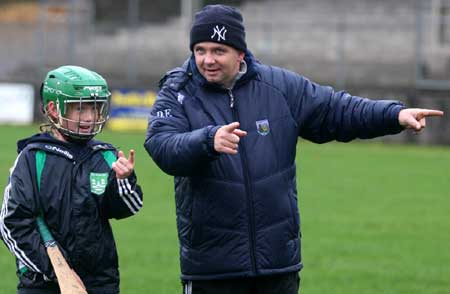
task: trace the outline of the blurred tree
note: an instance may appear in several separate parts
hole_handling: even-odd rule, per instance
[[[139,22],[164,22],[172,17],[180,15],[181,11],[181,4],[180,0],[155,0],[149,1],[139,0]],[[109,22],[123,22],[127,17],[129,0],[93,0],[96,11],[96,20],[100,22],[104,21]],[[199,0],[201,5],[216,4],[224,4],[238,6],[247,1],[245,0]],[[258,0],[252,0],[253,2]]]
[[[139,22],[162,22],[174,16],[178,16],[180,13],[180,0],[155,0],[149,1],[139,0]],[[95,0],[94,2],[96,14],[96,21],[103,22],[101,21],[110,22],[119,22],[123,23],[128,18],[128,8],[129,0]]]
[[[246,1],[243,0],[203,0],[204,4],[204,5],[219,4],[224,4],[228,5],[237,6]]]

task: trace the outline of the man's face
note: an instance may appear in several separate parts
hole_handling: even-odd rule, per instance
[[[221,84],[226,87],[230,87],[235,77],[239,73],[240,64],[244,57],[245,53],[237,50],[230,46],[213,42],[199,42],[193,48],[196,64],[199,71],[208,82]]]

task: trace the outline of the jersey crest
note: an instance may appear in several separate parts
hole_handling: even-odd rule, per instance
[[[256,125],[257,131],[260,135],[265,136],[269,134],[270,130],[269,121],[266,119],[262,120],[256,121]]]
[[[91,172],[90,175],[90,185],[91,191],[93,194],[100,195],[104,193],[107,185],[108,173],[95,173]]]

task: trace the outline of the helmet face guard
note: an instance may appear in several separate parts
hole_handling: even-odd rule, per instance
[[[73,66],[64,66],[49,72],[41,88],[41,95],[44,106],[44,112],[51,124],[65,137],[73,141],[86,141],[92,138],[97,134],[101,132],[105,124],[109,117],[110,93],[106,81],[98,74],[84,68]],[[56,108],[57,116],[50,115],[48,107],[52,100]]]
[[[72,100],[68,100],[64,101],[64,106],[60,107],[59,103],[56,104],[58,115],[57,119],[52,120],[53,125],[64,135],[72,139],[84,141],[90,139],[102,131],[105,124],[109,117],[109,97],[93,97],[95,98]],[[85,112],[90,112],[91,119],[87,121],[83,119]],[[60,110],[65,109],[65,114]],[[70,116],[71,112],[76,114]]]

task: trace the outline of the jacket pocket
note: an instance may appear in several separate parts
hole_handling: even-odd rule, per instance
[[[298,207],[297,194],[296,181],[295,166],[286,171],[285,178],[287,182],[288,188],[288,192],[287,194],[291,212],[291,217],[292,227],[291,225],[292,230],[293,238],[298,238],[300,234],[301,236],[299,212]]]
[[[292,220],[293,226],[292,224],[292,229],[293,237],[296,238],[300,235],[301,235],[300,229],[299,214],[297,205],[297,198],[296,198],[294,193],[289,193],[289,201],[291,208]]]
[[[192,224],[190,240],[191,247],[194,247],[202,243],[203,237],[203,226],[205,217],[204,208],[205,208],[204,201],[205,194],[203,193],[203,189],[199,189],[193,194],[192,201],[192,209],[191,216]]]

